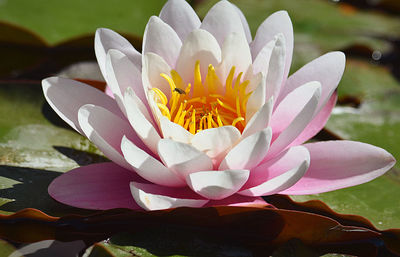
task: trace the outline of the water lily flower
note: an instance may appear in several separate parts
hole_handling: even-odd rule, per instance
[[[171,0],[166,3],[158,17],[151,17],[144,32],[142,53],[138,52],[126,39],[110,29],[98,29],[95,38],[95,51],[100,69],[113,97],[83,83],[59,77],[53,77],[43,80],[44,95],[53,109],[74,129],[91,140],[112,162],[89,165],[72,170],[56,178],[49,187],[49,194],[58,201],[73,206],[91,209],[127,208],[153,210],[185,206],[194,207],[253,204],[262,202],[260,197],[273,194],[312,194],[326,192],[367,182],[383,174],[394,165],[395,160],[386,150],[364,143],[349,141],[332,141],[305,143],[324,127],[335,104],[337,97],[335,90],[344,71],[346,57],[340,52],[330,52],[312,61],[288,77],[293,51],[293,32],[290,18],[285,10],[274,13],[261,24],[253,39],[243,13],[234,5],[226,1],[220,1],[212,7],[202,21],[185,0]]]

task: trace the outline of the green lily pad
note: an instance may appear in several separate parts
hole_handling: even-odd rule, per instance
[[[0,3],[0,21],[7,21],[27,28],[38,34],[51,44],[59,43],[68,39],[73,38],[87,34],[92,34],[97,28],[102,27],[111,28],[118,31],[128,33],[135,35],[142,35],[148,19],[151,15],[158,15],[165,1],[153,0],[142,1],[138,0],[124,0],[110,1],[106,0],[88,1],[73,0],[67,1],[55,1],[39,0],[35,1],[19,0],[5,1]]]
[[[12,213],[27,207],[37,208],[54,215],[67,213],[74,209],[57,203],[51,199],[47,192],[47,187],[52,180],[63,172],[82,165],[94,162],[105,161],[106,159],[100,155],[100,151],[85,138],[70,129],[55,126],[46,119],[44,113],[48,116],[57,116],[46,106],[40,84],[2,84],[0,90],[0,213]]]

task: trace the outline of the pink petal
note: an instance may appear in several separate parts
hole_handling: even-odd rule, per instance
[[[248,188],[237,193],[239,194],[249,196],[263,196],[275,194],[280,192],[290,187],[300,180],[301,178],[307,170],[309,166],[309,161],[303,161],[300,165],[293,168],[285,172],[280,175],[266,181],[254,187]]]
[[[287,82],[283,88],[277,101],[278,104],[291,92],[296,88],[308,82],[313,81],[319,81],[322,87],[321,100],[318,106],[317,110],[319,111],[327,102],[336,88],[341,78],[344,71],[345,65],[345,55],[341,52],[330,52],[312,61],[304,66],[288,78]]]
[[[293,120],[279,135],[272,143],[268,153],[267,158],[269,159],[285,149],[296,139],[312,119],[318,104],[321,90],[318,82],[315,84],[310,86],[314,89],[308,93],[312,94],[308,101],[297,115]]]
[[[251,170],[250,176],[246,184],[243,189],[251,188],[260,185],[293,169],[300,166],[304,162],[310,163],[310,154],[306,148],[302,146],[298,146],[289,148],[274,158],[269,160],[264,161],[258,166]]]
[[[123,137],[121,144],[121,148],[123,153],[126,160],[132,167],[136,171],[138,175],[147,180],[153,183],[165,186],[172,187],[179,187],[187,185],[186,184],[183,178],[182,180],[179,175],[167,168],[164,164],[135,145],[135,144],[125,137]]]
[[[349,141],[327,141],[307,144],[303,145],[309,150],[311,158],[311,166],[301,180],[292,187],[281,193],[288,194],[316,194],[361,184],[369,181],[383,174],[395,164],[395,160],[393,156],[382,148],[359,142]]]
[[[191,32],[187,37],[184,42],[182,46],[181,51],[176,64],[176,69],[182,78],[185,83],[192,83],[193,81],[195,64],[198,60],[200,63],[200,68],[202,76],[202,81],[204,81],[208,68],[210,64],[216,67],[221,61],[221,50],[219,45],[214,36],[205,30],[199,29]]]
[[[178,174],[184,179],[190,174],[197,171],[210,170],[214,167],[212,161],[206,154],[192,146],[191,145],[179,142],[169,139],[160,139],[158,146],[158,152],[160,157],[163,162],[170,170],[174,171]]]
[[[116,100],[122,111],[126,114],[125,107],[123,103],[123,97],[125,92],[128,87],[131,87],[139,98],[143,103],[147,103],[147,99],[143,88],[141,76],[141,68],[134,65],[126,55],[118,50],[110,49],[107,54],[106,61],[106,80],[108,85],[112,90]]]
[[[82,134],[83,134],[78,121],[78,111],[80,107],[86,104],[92,104],[100,106],[110,111],[119,117],[124,117],[117,104],[114,99],[113,99],[99,90],[83,83],[73,80],[56,77],[51,77],[43,80],[42,82],[42,86],[45,98],[49,104],[58,115],[73,128]]]
[[[132,169],[123,156],[121,151],[120,144],[123,136],[126,135],[138,145],[144,149],[149,151],[127,122],[116,116],[107,110],[101,107],[88,104],[80,108],[78,114],[79,123],[83,131],[88,138],[92,142],[112,161],[128,169]]]
[[[174,67],[181,47],[182,46],[182,42],[174,30],[166,23],[156,16],[152,16],[146,26],[143,38],[143,54],[150,52],[154,53],[160,56],[172,67]]]
[[[139,206],[146,210],[157,210],[173,208],[182,207],[201,207],[205,205],[209,200],[200,197],[193,192],[187,188],[172,188],[160,186],[152,184],[148,184],[132,182],[130,185],[131,193],[134,199]]]
[[[225,39],[228,35],[234,32],[241,34],[245,34],[244,28],[242,24],[242,19],[239,14],[236,7],[227,1],[220,1],[213,6],[209,11],[204,18],[200,28],[209,31],[216,39],[221,47]]]
[[[274,135],[273,139],[275,139],[282,131],[288,127],[304,108],[305,106],[320,88],[320,82],[314,81],[305,84],[297,88],[287,95],[285,99],[278,105],[273,113],[271,118],[270,125],[272,127]]]
[[[222,161],[218,169],[220,170],[233,169],[246,169],[250,170],[257,165],[263,160],[267,153],[271,141],[272,133],[271,129],[272,128],[268,127],[247,137],[243,139],[234,147],[230,150],[226,156]]]
[[[141,68],[141,54],[131,45],[129,41],[117,33],[109,29],[101,28],[96,31],[95,38],[95,52],[98,63],[101,71],[104,77],[106,77],[106,57],[108,50],[112,49],[116,49],[120,51],[125,54],[134,65],[140,70]]]
[[[144,105],[140,100],[135,94],[131,88],[128,88],[125,93],[124,98],[124,104],[126,107],[127,116],[132,127],[139,137],[144,143],[153,153],[157,154],[157,146],[160,136],[157,131],[150,115]]]
[[[289,16],[286,11],[278,11],[271,15],[261,24],[257,30],[256,35],[251,45],[251,49],[253,60],[257,57],[258,54],[265,45],[269,42],[274,39],[275,35],[279,33],[283,33],[285,40],[286,58],[284,72],[283,77],[286,79],[288,75],[290,68],[292,58],[293,48],[293,29],[291,21]]]
[[[197,15],[190,5],[184,0],[169,0],[164,6],[161,11],[159,17],[173,28],[183,42],[187,36],[191,31],[199,28],[201,23],[201,22]]]
[[[290,146],[299,145],[305,142],[313,137],[324,127],[327,122],[336,103],[337,99],[337,93],[334,92],[326,105],[322,109],[313,119],[307,126],[304,130],[290,145]]]
[[[92,164],[87,166],[80,167],[65,173],[54,180],[49,186],[48,191],[51,197],[60,202],[75,207],[88,209],[103,210],[115,208],[119,208],[140,209],[131,196],[129,185],[130,181],[145,182],[133,172],[125,169],[111,162],[107,163]]]

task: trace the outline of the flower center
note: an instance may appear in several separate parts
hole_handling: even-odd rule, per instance
[[[193,90],[191,83],[184,84],[179,74],[174,70],[171,71],[171,77],[164,73],[160,74],[169,84],[171,92],[169,99],[159,88],[153,88],[156,103],[162,114],[171,121],[180,125],[193,134],[206,129],[230,125],[234,126],[242,132],[245,126],[245,118],[247,102],[252,92],[246,92],[246,88],[250,82],[249,80],[241,82],[242,72],[234,79],[235,66],[232,67],[226,79],[225,87],[220,81],[212,64],[209,65],[205,81],[202,81],[200,70],[200,63],[198,60],[195,65],[194,75]]]

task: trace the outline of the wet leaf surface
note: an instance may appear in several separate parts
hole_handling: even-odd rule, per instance
[[[308,253],[313,252],[320,255],[328,253],[340,253],[361,256],[395,256],[399,253],[399,230],[381,231],[372,228],[366,229],[370,224],[361,218],[356,218],[359,226],[352,224],[345,226],[337,221],[343,217],[331,211],[327,211],[331,218],[312,213],[314,207],[302,207],[304,211],[277,209],[262,205],[250,207],[229,207],[225,206],[204,208],[181,208],[148,212],[119,209],[99,212],[86,216],[68,215],[60,218],[49,216],[35,209],[27,209],[8,216],[0,216],[0,237],[17,242],[35,242],[44,240],[53,239],[63,242],[82,240],[89,244],[104,239],[110,238],[101,244],[100,250],[103,254],[107,253],[103,248],[110,249],[108,252],[118,251],[127,252],[137,251],[141,248],[152,254],[158,255],[211,256],[265,256],[274,252],[282,255],[286,251],[284,247],[294,250],[304,257]]]

